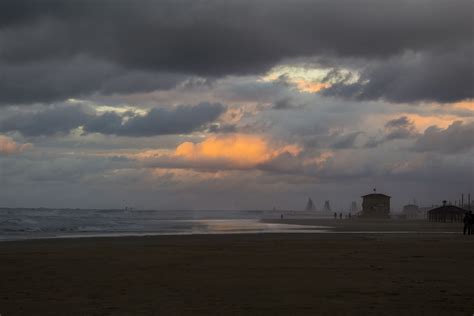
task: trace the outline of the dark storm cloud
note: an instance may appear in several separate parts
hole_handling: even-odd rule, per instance
[[[237,132],[237,128],[235,125],[229,124],[211,124],[208,131],[211,133],[233,133]]]
[[[84,108],[79,106],[72,106],[68,107],[58,106],[54,106],[37,112],[27,112],[14,114],[0,120],[0,132],[8,132],[17,131],[26,136],[54,135],[55,134],[66,134],[85,123],[90,117],[86,112]]]
[[[454,154],[467,152],[474,148],[474,122],[465,124],[460,121],[452,123],[447,129],[442,129],[435,126],[429,127],[417,140],[415,144],[415,148],[420,151],[427,151],[438,152],[448,154]]]
[[[394,102],[434,101],[443,102],[452,102],[472,98],[474,94],[474,65],[472,58],[474,52],[472,44],[453,51],[437,51],[426,53],[409,53],[386,60],[370,63],[362,71],[360,78],[355,82],[350,82],[350,78],[345,78],[323,91],[323,95],[330,96],[339,96],[363,100],[372,100],[383,99]]]
[[[101,92],[105,81],[115,81],[116,75],[105,76],[102,69],[85,69],[76,73],[68,67],[68,61],[83,55],[99,63],[105,62],[115,67],[132,71],[143,70],[156,73],[194,75],[209,77],[261,73],[286,58],[332,56],[337,64],[337,58],[356,58],[368,61],[381,60],[400,55],[406,51],[421,52],[428,60],[415,65],[416,70],[410,71],[411,63],[401,63],[401,69],[408,71],[408,76],[414,76],[406,86],[394,90],[385,98],[397,101],[422,100],[450,101],[472,95],[466,89],[465,72],[471,69],[466,58],[458,60],[454,67],[465,71],[455,77],[464,82],[461,88],[453,84],[436,86],[435,80],[456,75],[446,64],[434,64],[434,61],[445,61],[443,52],[468,45],[472,39],[472,12],[474,4],[469,0],[450,1],[422,0],[397,2],[372,0],[298,1],[269,0],[209,1],[179,0],[134,1],[116,0],[79,1],[65,0],[3,0],[0,4],[0,67],[11,67],[15,81],[29,85],[29,67],[36,68],[46,63],[58,63],[62,65],[50,78],[55,78],[49,87],[47,77],[40,76],[42,89],[25,88],[8,85],[2,87],[3,103],[24,103],[64,98],[68,96]],[[386,83],[400,78],[400,73],[387,75],[388,67],[366,68],[364,78],[371,78],[370,84],[361,93],[365,99],[380,97],[377,87],[390,88]],[[151,90],[162,87],[161,82],[154,82],[152,76],[138,78],[138,85],[117,83],[120,91]],[[64,84],[54,85],[58,78],[66,78]],[[360,92],[360,86],[348,87]],[[8,80],[9,75],[0,81]]]
[[[85,96],[93,92],[104,94],[142,92],[146,91],[172,88],[185,79],[183,75],[164,73],[155,73],[139,70],[130,70],[124,69],[110,63],[79,56],[68,60],[48,60],[35,63],[8,64],[0,62],[0,104],[21,103],[49,102]]]
[[[2,41],[10,45],[2,53],[2,57],[11,60],[36,60],[38,56],[38,41],[19,44],[19,39],[14,39],[10,28],[20,25],[24,27],[12,33],[32,39],[34,34],[44,35],[41,41],[57,44],[45,46],[42,50],[44,56],[75,54],[79,51],[129,64],[149,67],[181,69],[207,73],[248,72],[252,66],[265,67],[266,62],[296,55],[312,55],[315,51],[330,50],[341,56],[386,56],[408,49],[417,49],[429,46],[437,46],[440,42],[451,43],[470,39],[472,1],[449,2],[420,0],[397,3],[369,0],[348,1],[344,0],[325,2],[305,1],[244,0],[223,2],[219,1],[163,0],[137,2],[120,0],[78,1],[29,1],[7,0],[2,2],[2,13],[9,16],[4,25],[7,32]],[[28,47],[37,49],[28,51],[21,49]],[[334,23],[336,18],[345,23]]]
[[[133,137],[178,134],[190,133],[204,128],[218,118],[227,108],[220,103],[201,103],[195,106],[181,105],[171,109],[161,108],[153,108],[144,115],[138,115],[130,112],[122,113],[109,112],[98,114],[81,106],[55,106],[36,112],[28,112],[11,115],[0,120],[0,132],[19,132],[25,136],[35,136],[59,134],[66,134],[77,128],[82,126],[85,133],[98,133],[110,135],[129,136]]]
[[[191,133],[200,129],[207,124],[216,120],[226,109],[222,104],[216,103],[201,103],[195,106],[189,106],[181,105],[171,110],[160,108],[155,108],[151,110],[145,115],[134,115],[123,121],[121,116],[115,113],[109,112],[94,118],[84,125],[84,132],[94,133],[111,134],[122,136],[133,136],[131,137],[162,135],[179,134]]]

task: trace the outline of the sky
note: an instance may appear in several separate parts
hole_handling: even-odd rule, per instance
[[[329,0],[205,0],[42,0],[1,0],[0,5],[0,207],[136,208],[177,210],[184,209],[303,209],[310,196],[319,210],[328,199],[334,209],[345,210],[374,188],[391,196],[394,210],[414,201],[423,206],[459,199],[461,193],[474,195],[474,4],[472,0]]]

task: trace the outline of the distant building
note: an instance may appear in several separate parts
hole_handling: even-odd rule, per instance
[[[440,222],[459,222],[463,221],[464,216],[467,210],[464,209],[457,206],[451,205],[447,205],[445,200],[443,202],[443,206],[438,207],[431,209],[428,213],[428,217],[429,221]]]
[[[422,217],[421,214],[419,206],[415,204],[408,204],[403,207],[402,214],[408,219],[416,219]]]
[[[305,210],[308,211],[315,211],[316,209],[316,208],[311,198],[308,198],[308,200]]]
[[[326,212],[332,212],[332,211],[329,200],[326,200],[324,204],[324,206],[323,210]]]
[[[357,213],[358,209],[357,207],[357,203],[356,201],[352,201],[349,211],[351,213],[355,213],[353,214]]]
[[[431,207],[429,206],[419,207],[419,213],[420,218],[422,218],[426,219],[428,216],[428,211],[434,208],[435,207],[437,207],[437,205],[432,205]]]
[[[389,218],[390,210],[390,196],[383,194],[377,193],[373,193],[362,196],[363,201],[362,204],[362,208],[361,217],[374,218]]]

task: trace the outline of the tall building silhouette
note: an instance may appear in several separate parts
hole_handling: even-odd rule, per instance
[[[305,210],[308,211],[315,211],[316,209],[316,208],[311,198],[308,198],[308,200]]]
[[[332,212],[331,206],[330,205],[330,201],[328,200],[326,200],[324,204],[324,206],[323,210],[326,212]]]
[[[356,201],[352,201],[349,211],[351,212],[349,213],[357,213],[358,209],[357,208],[357,203]]]

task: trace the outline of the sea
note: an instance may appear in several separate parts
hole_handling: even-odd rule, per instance
[[[279,233],[309,233],[326,232],[329,227],[317,226],[305,226],[280,223],[265,223],[264,219],[279,219],[282,215],[286,218],[294,215],[294,212],[251,210],[175,210],[171,211],[141,210],[74,209],[60,209],[32,208],[24,209],[0,208],[0,241],[31,239],[57,238],[100,237],[165,235],[220,234]]]

